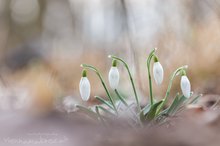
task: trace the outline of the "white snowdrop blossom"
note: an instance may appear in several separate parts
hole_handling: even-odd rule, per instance
[[[185,75],[184,74],[181,78],[181,84],[180,82],[182,92],[185,97],[189,98],[190,96],[191,89],[191,85],[189,80],[187,76]]]
[[[87,101],[89,100],[91,90],[90,83],[87,77],[85,76],[86,77],[82,77],[80,81],[79,87],[80,91],[80,94],[82,98],[82,100]]]
[[[153,65],[153,74],[156,84],[159,85],[162,83],[164,74],[163,68],[161,64],[159,63],[161,62],[155,62]]]
[[[118,86],[120,77],[119,72],[117,67],[112,66],[109,72],[109,76],[108,77],[110,86],[114,91]]]

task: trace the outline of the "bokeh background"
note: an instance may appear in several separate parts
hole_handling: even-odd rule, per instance
[[[77,102],[82,103],[78,90],[78,85],[81,75],[80,63],[88,63],[98,67],[107,81],[107,77],[111,62],[107,57],[110,54],[117,55],[124,59],[129,63],[138,88],[138,92],[144,103],[148,98],[148,86],[146,60],[149,53],[154,47],[158,47],[158,54],[160,61],[164,68],[165,72],[165,81],[162,86],[157,86],[153,85],[155,92],[158,98],[164,96],[167,86],[170,74],[178,67],[187,64],[189,67],[187,73],[192,83],[192,89],[197,93],[211,93],[216,94],[220,93],[219,81],[220,71],[219,67],[220,55],[220,2],[216,0],[169,0],[165,1],[161,0],[0,0],[0,51],[1,109],[6,110],[12,108],[16,109],[23,108],[30,99],[34,99],[32,109],[49,110],[62,101],[63,97],[72,96]],[[122,78],[120,82],[120,91],[129,97],[133,97],[133,95],[127,74],[124,68],[120,66],[120,71]],[[89,72],[89,76],[92,86],[92,93],[91,97],[98,95],[105,97],[105,94],[100,82],[94,73]],[[172,92],[172,95],[176,92],[180,91],[179,82],[179,78],[176,78]]]

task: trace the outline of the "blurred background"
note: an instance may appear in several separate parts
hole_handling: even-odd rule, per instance
[[[98,67],[107,81],[107,76],[112,62],[106,57],[110,54],[116,55],[124,59],[129,63],[137,85],[139,94],[145,103],[148,98],[148,86],[146,60],[149,53],[154,47],[158,47],[158,54],[160,61],[164,68],[165,72],[165,81],[162,86],[157,86],[153,85],[154,90],[159,98],[164,96],[167,86],[170,74],[178,67],[186,64],[190,66],[187,73],[192,83],[192,89],[197,93],[208,93],[219,94],[220,71],[219,67],[220,57],[220,2],[216,0],[180,0],[182,1],[170,0],[86,0],[0,0],[0,80],[1,78],[0,106],[2,110],[24,108],[30,100],[34,101],[32,109],[46,111],[53,108],[61,102],[64,97],[70,96],[79,103],[82,102],[79,95],[78,86],[81,76],[80,63],[88,63]],[[120,92],[133,98],[131,87],[127,73],[124,68],[120,66],[120,71],[122,78],[120,82]],[[105,97],[105,94],[100,82],[94,73],[90,72],[88,76],[91,82],[92,88],[92,93],[91,97],[98,95]],[[179,78],[176,78],[171,95],[180,90],[179,83]]]

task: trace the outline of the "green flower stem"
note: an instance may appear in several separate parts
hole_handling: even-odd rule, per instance
[[[187,67],[188,66],[183,66],[181,67],[180,67],[174,71],[172,75],[171,76],[169,84],[165,95],[164,100],[160,107],[158,109],[156,114],[157,116],[162,108],[163,108],[167,101],[169,96],[170,92],[173,82],[174,78],[178,75],[180,75],[178,74],[182,72],[181,71],[186,69]]]
[[[150,101],[151,107],[154,103],[153,95],[152,82],[150,68],[150,64],[152,59],[155,55],[154,54],[156,50],[157,49],[153,49],[150,53],[147,59],[147,66],[148,72],[149,86]]]
[[[128,106],[127,102],[125,100],[120,94],[117,90],[116,88],[115,91],[115,92],[118,97],[125,106]]]
[[[129,75],[130,80],[131,82],[135,97],[137,105],[138,111],[139,113],[141,110],[141,109],[139,101],[136,90],[133,78],[132,77],[128,64],[122,59],[115,56],[110,55],[109,58],[111,58],[119,61],[122,62],[125,67],[126,68]]]
[[[90,65],[84,64],[80,65],[84,68],[86,68],[94,71],[97,75],[101,81],[102,84],[104,88],[111,103],[116,113],[118,113],[116,108],[115,103],[111,95],[110,94],[110,93],[103,79],[103,78],[99,72],[96,68]]]

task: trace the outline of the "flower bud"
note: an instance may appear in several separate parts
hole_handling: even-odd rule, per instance
[[[82,100],[87,101],[88,101],[88,100],[90,96],[91,89],[90,88],[90,83],[87,77],[87,75],[86,70],[83,70],[82,74],[82,78],[81,78],[79,86],[80,92],[80,94],[82,98]]]
[[[116,60],[113,60],[111,69],[110,69],[108,78],[109,80],[110,87],[114,90],[118,87],[120,77],[119,72],[117,67],[117,63]]]
[[[153,65],[153,74],[156,84],[159,85],[162,83],[164,74],[163,67],[162,66],[156,57],[155,57],[154,61],[155,61]]]
[[[188,98],[190,97],[191,87],[190,81],[189,80],[186,75],[182,75],[181,79],[181,83],[180,86],[181,84],[181,89],[184,96]]]

